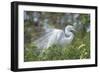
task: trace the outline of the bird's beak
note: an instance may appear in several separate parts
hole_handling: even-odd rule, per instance
[[[76,32],[75,28],[72,28],[72,31],[75,32]]]

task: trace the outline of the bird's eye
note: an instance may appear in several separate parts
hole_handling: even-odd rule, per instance
[[[73,32],[73,30],[70,30],[70,32]]]

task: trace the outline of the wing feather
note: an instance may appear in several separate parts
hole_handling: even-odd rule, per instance
[[[45,34],[43,34],[45,35],[41,37],[35,41],[34,42],[39,49],[47,48],[47,45],[51,36],[53,32],[51,31],[49,32]]]

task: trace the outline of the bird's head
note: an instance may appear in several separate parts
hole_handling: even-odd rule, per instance
[[[75,32],[76,31],[74,27],[75,26],[69,25],[65,27],[65,32]]]

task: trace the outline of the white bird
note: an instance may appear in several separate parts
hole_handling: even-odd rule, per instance
[[[75,31],[74,26],[68,25],[66,26],[64,31],[60,29],[53,29],[55,28],[51,29],[47,29],[50,31],[46,32],[46,34],[38,39],[34,42],[36,44],[37,48],[42,49],[46,49],[52,46],[53,44],[63,46],[67,45],[71,43],[74,37],[74,35],[72,31]]]

